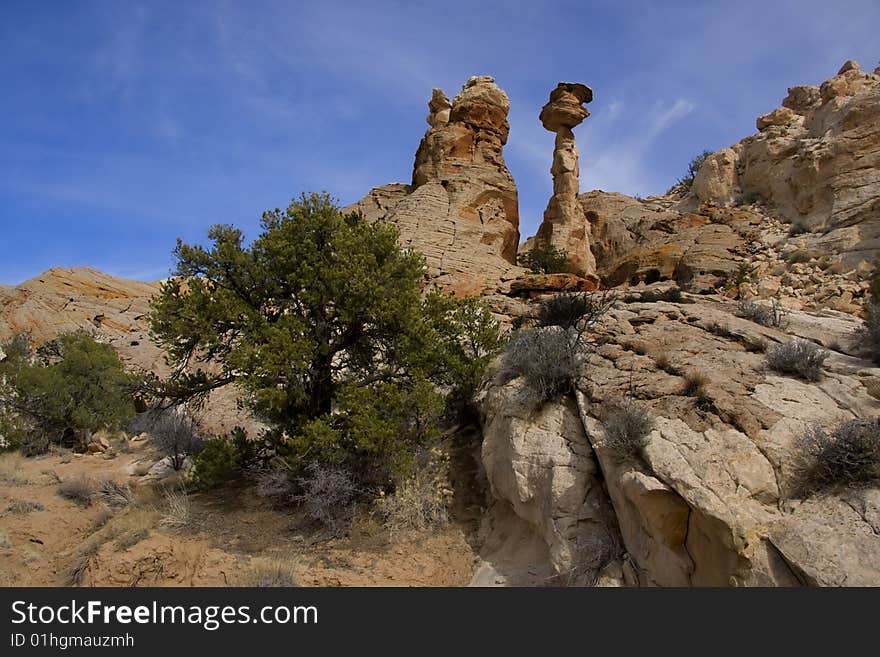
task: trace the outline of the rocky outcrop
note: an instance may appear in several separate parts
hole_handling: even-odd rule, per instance
[[[588,442],[573,401],[541,406],[523,383],[519,381],[504,385],[491,384],[483,390],[479,402],[484,410],[482,458],[493,495],[519,518],[535,529],[546,545],[551,572],[567,582],[588,579],[590,584],[615,555],[619,537],[613,511],[601,483],[598,466]]]
[[[540,119],[544,128],[556,134],[551,171],[553,179],[553,194],[544,213],[544,218],[534,240],[538,244],[550,245],[567,253],[570,268],[573,273],[588,277],[596,275],[596,263],[590,247],[590,228],[578,199],[579,189],[579,153],[572,130],[590,115],[583,104],[592,101],[592,89],[582,84],[561,82],[551,93],[549,102],[542,108]]]
[[[757,118],[758,133],[708,158],[694,181],[693,191],[700,201],[710,201],[723,205],[738,199],[763,200],[777,215],[803,230],[836,242],[845,264],[853,267],[863,260],[870,261],[880,253],[880,74],[862,71],[855,61],[847,61],[836,76],[817,86],[797,86],[790,89],[780,108]]]
[[[733,295],[780,298],[793,308],[828,308],[857,313],[864,302],[868,276],[880,248],[880,74],[861,72],[857,63],[849,61],[835,77],[819,86],[791,87],[780,108],[757,118],[758,133],[706,157],[688,193],[640,199],[597,191],[579,197],[590,229],[598,273],[608,286],[674,279],[684,290],[706,293],[722,289]]]
[[[726,285],[747,252],[746,243],[756,238],[763,216],[749,210],[734,208],[702,207],[692,212],[677,212],[673,203],[660,200],[640,200],[621,194],[596,191],[580,196],[581,206],[592,228],[593,248],[603,281],[607,286],[632,285],[668,280],[677,281],[683,289],[696,292],[711,292]]]
[[[146,317],[149,311],[149,299],[159,291],[159,285],[117,278],[87,267],[73,268],[54,268],[15,287],[0,287],[0,340],[6,339],[17,333],[28,332],[35,343],[40,344],[62,333],[84,330],[116,348],[126,362],[145,369],[159,368],[163,364],[161,352],[149,343]]]
[[[442,91],[435,89],[429,104],[428,129],[417,150],[411,186],[392,184],[375,189],[347,210],[359,210],[371,221],[382,219],[397,224],[402,243],[425,255],[432,284],[462,295],[479,294],[497,288],[502,281],[510,279],[523,272],[515,265],[519,236],[518,200],[516,187],[503,158],[502,149],[508,138],[509,97],[487,75],[470,78],[451,103]]]
[[[687,296],[679,302],[645,300],[671,296],[663,293],[622,296],[596,329],[597,347],[588,353],[573,396],[541,404],[528,395],[522,379],[491,378],[478,396],[484,429],[483,460],[493,493],[507,514],[511,512],[545,541],[547,564],[562,573],[591,568],[604,561],[603,573],[618,573],[626,584],[643,586],[712,586],[880,585],[880,489],[869,487],[796,500],[791,494],[794,468],[798,458],[796,440],[811,423],[831,427],[846,419],[876,415],[880,410],[875,385],[880,379],[880,368],[840,352],[830,353],[822,380],[814,384],[766,370],[763,346],[789,340],[791,334],[734,316],[730,302]],[[628,395],[656,417],[646,447],[635,457],[620,456],[605,443],[605,408]],[[850,316],[794,312],[788,332],[826,344],[846,338],[859,323]],[[685,375],[701,371],[706,381],[699,396],[687,390]],[[623,547],[618,553],[604,551],[617,536]],[[609,505],[614,510],[611,520],[604,515]],[[578,551],[582,545],[592,545],[592,552]],[[506,516],[499,524],[514,526]],[[494,553],[483,553],[489,563]]]
[[[111,345],[127,368],[152,372],[164,378],[170,371],[162,350],[150,338],[148,317],[151,298],[159,292],[159,283],[147,283],[115,277],[87,267],[55,268],[17,286],[0,286],[0,342],[20,332],[28,333],[33,343],[39,345],[63,333],[85,330],[98,341]],[[204,409],[204,430],[220,435],[230,432],[235,426],[243,426],[256,436],[263,426],[239,408],[241,391],[234,386],[226,386],[211,393]]]

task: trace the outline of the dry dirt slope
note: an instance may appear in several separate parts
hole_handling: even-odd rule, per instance
[[[190,496],[191,520],[182,532],[162,524],[167,505],[156,486],[142,484],[140,475],[160,458],[146,444],[115,437],[107,454],[76,455],[62,450],[31,460],[10,454],[0,455],[0,585],[64,585],[74,581],[84,585],[120,585],[224,586],[252,583],[255,572],[276,567],[292,571],[296,580],[305,585],[464,585],[470,580],[474,559],[467,527],[453,524],[438,535],[390,538],[366,513],[351,539],[314,543],[295,515],[272,509],[247,487]],[[0,287],[0,340],[25,330],[39,343],[65,331],[85,330],[113,346],[126,364],[162,373],[167,370],[160,350],[149,340],[146,312],[159,285],[119,279],[90,268],[54,269],[16,287]],[[131,484],[139,501],[136,506],[115,510],[108,521],[104,503],[82,506],[58,495],[59,482],[83,477]],[[216,396],[208,405],[205,419],[210,430],[218,433],[247,421],[236,408],[234,390]]]

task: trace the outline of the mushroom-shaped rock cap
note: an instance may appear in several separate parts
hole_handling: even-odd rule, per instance
[[[583,104],[591,102],[593,96],[591,88],[579,83],[560,82],[550,95],[550,101],[543,107],[539,118],[546,130],[555,132],[563,127],[571,129],[580,124],[590,114]]]

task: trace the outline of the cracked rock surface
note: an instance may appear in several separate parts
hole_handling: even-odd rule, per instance
[[[792,472],[798,455],[796,440],[811,423],[830,428],[843,420],[880,414],[876,383],[880,369],[868,362],[835,350],[830,353],[820,382],[808,382],[768,370],[762,348],[797,336],[821,342],[844,337],[859,321],[795,311],[788,331],[761,326],[732,314],[735,305],[721,298],[686,295],[677,302],[654,300],[650,287],[641,287],[622,297],[603,319],[572,394],[541,404],[528,395],[524,379],[489,378],[478,397],[483,420],[484,440],[482,457],[495,498],[541,538],[547,547],[543,564],[558,573],[580,572],[585,555],[579,546],[613,544],[615,537],[623,547],[592,574],[592,581],[643,586],[746,585],[880,585],[880,489],[834,492],[800,500],[792,496]],[[645,448],[636,457],[622,457],[605,446],[604,408],[627,395],[651,411],[656,421]],[[700,395],[686,389],[686,376],[699,371],[705,380]],[[498,524],[502,534],[515,524],[509,516]],[[484,552],[483,559],[492,564],[492,552]]]

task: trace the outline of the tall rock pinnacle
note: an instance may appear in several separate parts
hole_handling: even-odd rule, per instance
[[[402,244],[420,251],[426,258],[429,276],[434,285],[461,295],[479,294],[498,287],[501,281],[513,279],[521,271],[516,265],[519,231],[518,198],[516,186],[504,160],[502,150],[509,134],[509,98],[490,76],[475,76],[470,78],[451,102],[441,90],[434,89],[428,105],[427,130],[416,152],[411,186],[393,185],[377,188],[351,208],[360,210],[368,220],[383,219],[397,224]]]
[[[554,192],[544,213],[543,221],[535,237],[539,244],[550,245],[566,252],[572,272],[584,276],[596,276],[596,263],[590,248],[589,226],[579,199],[579,154],[572,130],[590,115],[583,105],[592,101],[592,90],[584,84],[560,82],[551,93],[549,101],[542,109],[539,117],[545,129],[556,133],[555,146],[551,170]]]

